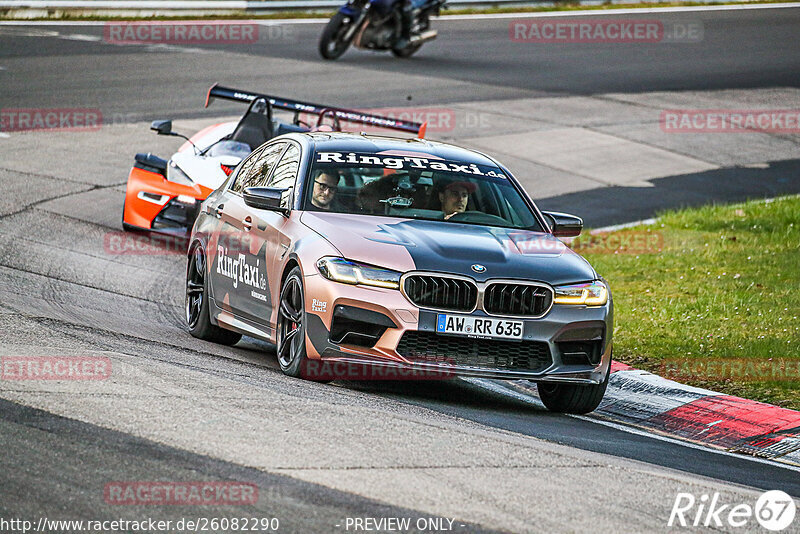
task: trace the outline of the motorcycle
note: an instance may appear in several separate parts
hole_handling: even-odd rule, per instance
[[[324,29],[319,42],[319,51],[323,58],[333,60],[341,56],[351,44],[358,48],[379,51],[389,50],[397,57],[406,58],[411,56],[426,42],[435,39],[438,31],[430,29],[430,17],[439,14],[446,0],[413,0],[410,9],[410,37],[404,45],[401,42],[403,19],[403,0],[351,0],[334,14]]]

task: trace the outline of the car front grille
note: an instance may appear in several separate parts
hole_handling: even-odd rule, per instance
[[[466,280],[441,276],[416,274],[407,277],[404,282],[404,292],[412,303],[420,307],[445,310],[470,312],[476,307],[478,291],[476,284]]]
[[[420,363],[443,364],[484,369],[533,372],[541,372],[551,365],[552,357],[547,343],[535,341],[525,341],[517,342],[497,340],[469,339],[465,337],[447,336],[429,332],[409,331],[403,334],[396,351],[411,362]]]
[[[493,283],[486,288],[483,301],[483,308],[488,314],[528,317],[540,317],[550,308],[553,298],[552,290],[542,286],[508,283]]]

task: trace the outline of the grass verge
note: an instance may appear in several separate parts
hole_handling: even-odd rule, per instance
[[[612,287],[615,306],[615,359],[696,386],[800,410],[800,196],[732,205],[717,205],[661,213],[655,225],[635,227],[604,235],[581,252]]]

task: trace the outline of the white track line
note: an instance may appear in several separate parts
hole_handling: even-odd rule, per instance
[[[612,16],[619,15],[719,11],[730,11],[768,9],[800,8],[800,1],[774,4],[743,4],[700,6],[686,6],[655,8],[637,8],[539,12],[459,15],[444,15],[437,18],[437,22],[472,20],[531,18],[573,17],[590,16]],[[104,26],[108,21],[34,21],[13,20],[9,21],[0,21],[0,26]],[[231,24],[238,24],[247,23],[264,25],[285,24],[316,24],[328,22],[329,18],[314,18],[312,19],[295,19],[225,20]]]
[[[607,16],[635,14],[671,13],[682,12],[725,11],[760,9],[800,8],[800,2],[796,3],[791,2],[776,4],[743,4],[700,6],[684,6],[656,8],[635,8],[564,11],[535,12],[462,15],[441,16],[438,20],[502,19],[517,18],[541,18],[562,17]]]
[[[577,415],[565,414],[570,417],[598,424],[628,433],[702,451],[772,466],[791,470],[800,473],[800,467],[774,460],[770,460],[748,455],[733,453],[726,451],[645,431],[640,429],[584,415]],[[469,378],[464,380],[483,388],[499,394],[505,395],[538,407],[545,408],[539,399],[524,394],[504,387],[486,379]]]

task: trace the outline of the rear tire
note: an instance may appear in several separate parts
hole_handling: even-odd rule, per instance
[[[187,267],[185,309],[188,328],[192,336],[204,340],[226,345],[233,345],[241,339],[241,334],[220,327],[211,323],[210,318],[209,301],[205,268],[206,257],[202,247],[197,245],[190,254]]]
[[[610,374],[610,365],[603,383],[597,384],[574,384],[541,382],[536,385],[540,397],[546,408],[550,411],[559,413],[584,414],[594,411],[600,404],[606,391]]]
[[[336,13],[331,18],[325,27],[320,38],[319,45],[319,52],[324,59],[330,60],[334,60],[341,56],[347,49],[350,44],[350,40],[344,41],[340,39],[349,27],[348,17],[341,13]]]

